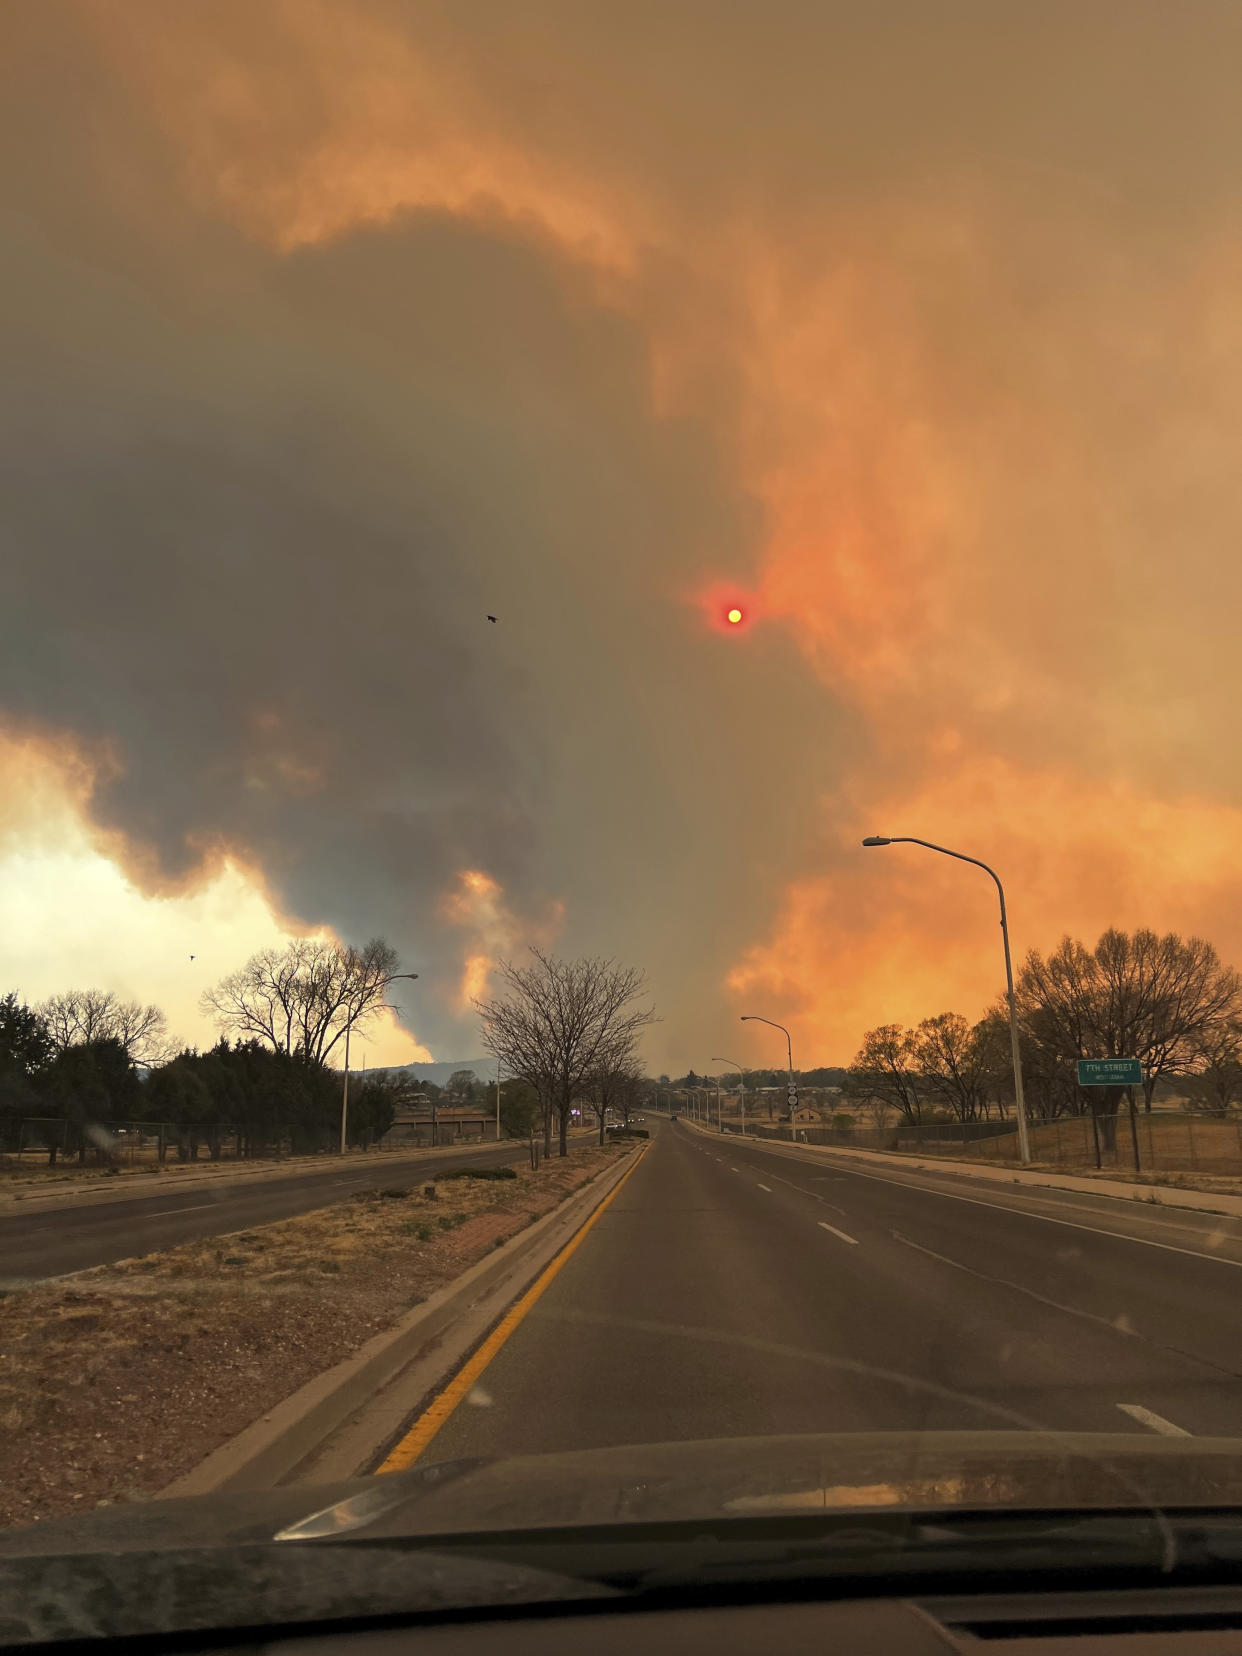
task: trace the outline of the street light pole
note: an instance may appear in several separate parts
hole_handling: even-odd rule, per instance
[[[984,870],[994,881],[998,892],[1007,986],[1007,998],[1015,1092],[1015,1110],[1017,1122],[1020,1159],[1025,1165],[1032,1161],[1025,1104],[1010,944],[1005,896],[1000,878],[990,866],[980,860],[941,846],[913,837],[868,836],[862,841],[863,847],[878,847],[898,843],[912,843],[933,851],[971,864]]]
[[[796,1086],[792,1061],[792,1053],[791,1040],[788,1030],[783,1026],[768,1019],[753,1015],[742,1015],[741,1021],[760,1021],[785,1033],[787,1042],[789,1085],[789,1119],[792,1125],[795,1119],[796,1107],[794,1101],[796,1094]]]
[[[741,1132],[744,1137],[746,1120],[745,1109],[744,1068],[734,1060],[727,1058],[713,1058],[713,1062],[732,1065],[737,1071],[739,1076],[739,1091],[741,1118]]]
[[[496,1071],[496,1114],[495,1137],[498,1144],[500,1140],[501,1126],[501,1062],[498,1056]]]
[[[349,1053],[352,1024],[356,1015],[352,1010],[345,1026],[345,1051],[340,1133],[340,1154],[346,1154],[346,1145],[350,1066]],[[392,974],[382,981],[382,987],[386,988],[391,982],[403,979],[414,980],[418,978],[418,973]]]

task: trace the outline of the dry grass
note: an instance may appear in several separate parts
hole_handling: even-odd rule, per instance
[[[102,1267],[0,1301],[0,1525],[15,1526],[113,1501],[144,1498],[158,1491],[299,1386],[341,1359],[624,1154],[622,1147],[579,1146],[533,1173],[522,1167],[513,1181],[444,1180],[434,1201],[413,1190],[381,1188],[310,1214]]]

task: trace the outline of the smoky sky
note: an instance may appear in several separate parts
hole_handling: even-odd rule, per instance
[[[859,858],[861,832],[923,833],[1004,864],[1019,947],[1113,923],[1178,925],[1242,950],[1230,845],[1238,824],[1235,643],[1242,504],[1235,454],[1242,403],[1242,108],[1235,94],[1242,16],[1233,5],[766,4],[185,4],[48,4],[9,13],[3,110],[3,566],[0,719],[82,744],[98,765],[91,822],[145,890],[186,889],[230,856],[254,869],[292,923],[390,937],[423,980],[416,1030],[440,1055],[476,1046],[453,997],[472,939],[443,909],[462,870],[480,869],[503,887],[506,947],[536,937],[644,965],[664,1017],[652,1056],[702,1068],[748,1010],[794,1021],[807,1057],[846,1059],[865,1024],[984,1006],[996,988],[990,893],[904,861]],[[712,625],[712,606],[736,590],[755,620],[743,639]]]
[[[753,744],[743,679],[691,629],[676,581],[748,566],[755,516],[701,429],[652,414],[646,345],[633,324],[594,305],[558,251],[530,233],[429,212],[279,255],[188,207],[161,164],[165,148],[107,85],[94,87],[45,155],[27,143],[6,233],[3,422],[5,581],[0,708],[19,728],[74,733],[104,764],[92,816],[147,890],[181,890],[232,853],[256,867],[289,917],[358,939],[383,931],[432,986],[455,986],[463,944],[438,913],[458,870],[486,869],[535,935],[550,904],[565,904],[564,945],[613,953],[646,966],[665,1003],[703,992],[762,917],[745,836],[760,821],[767,855],[792,838],[793,728]],[[791,722],[839,742],[833,715],[774,646],[766,672],[787,685]],[[81,48],[63,40],[23,119],[52,143],[45,99]],[[434,988],[416,1025],[424,1041],[467,1040]],[[130,187],[100,202],[99,177],[125,172]]]

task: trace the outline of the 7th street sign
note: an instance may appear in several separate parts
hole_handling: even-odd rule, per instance
[[[1077,1061],[1077,1078],[1079,1086],[1108,1086],[1141,1085],[1143,1081],[1142,1062],[1136,1058],[1111,1058],[1107,1059],[1081,1059]]]

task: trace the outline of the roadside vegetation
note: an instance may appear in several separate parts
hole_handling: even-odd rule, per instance
[[[1014,985],[1027,1109],[1033,1123],[1093,1115],[1103,1149],[1116,1150],[1119,1107],[1150,1112],[1158,1090],[1178,1096],[1192,1110],[1224,1120],[1242,1097],[1242,979],[1203,938],[1108,930],[1093,948],[1067,936],[1048,956],[1030,951]],[[946,1121],[969,1123],[1008,1119],[1014,1103],[1007,1003],[1002,999],[974,1026],[954,1011],[931,1016],[910,1029],[894,1023],[868,1031],[847,1077],[845,1095],[861,1113],[914,1126]],[[1137,1057],[1144,1071],[1143,1087],[1079,1088],[1076,1067],[1079,1058]]]
[[[365,1030],[388,1005],[388,988],[403,975],[391,945],[377,937],[360,949],[308,938],[258,953],[203,994],[202,1007],[220,1032],[217,1044],[202,1052],[172,1040],[163,1011],[97,989],[73,990],[31,1006],[12,990],[0,999],[0,1168],[41,1155],[45,1166],[115,1166],[140,1145],[144,1160],[156,1164],[305,1155],[335,1148],[339,1141],[345,1036]],[[527,1139],[541,1129],[547,1154],[555,1136],[562,1155],[576,1115],[593,1112],[602,1142],[608,1119],[628,1120],[642,1085],[635,1043],[655,1013],[641,1004],[643,974],[599,959],[563,960],[532,949],[530,965],[500,964],[501,996],[479,1006],[487,1049],[502,1062],[500,1117],[504,1136]],[[495,1105],[494,1091],[467,1069],[452,1075],[446,1089],[397,1071],[351,1077],[346,1142],[364,1149],[384,1139],[405,1102]]]
[[[653,1007],[643,1005],[646,984],[642,972],[599,957],[565,960],[532,946],[527,964],[502,961],[497,968],[502,993],[491,999],[474,1003],[482,1021],[484,1048],[496,1057],[503,1070],[527,1084],[537,1102],[545,1155],[550,1155],[555,1134],[560,1154],[566,1155],[568,1135],[575,1113],[585,1104],[595,1113],[602,1145],[610,1112],[624,1110],[626,1120],[642,1084],[637,1045],[642,1032],[657,1020]]]
[[[577,1142],[564,1159],[505,1171],[503,1178],[439,1177],[429,1198],[422,1187],[383,1186],[317,1212],[97,1268],[0,1299],[0,1525],[10,1526],[155,1494],[298,1387],[342,1359],[611,1165],[625,1150]]]

